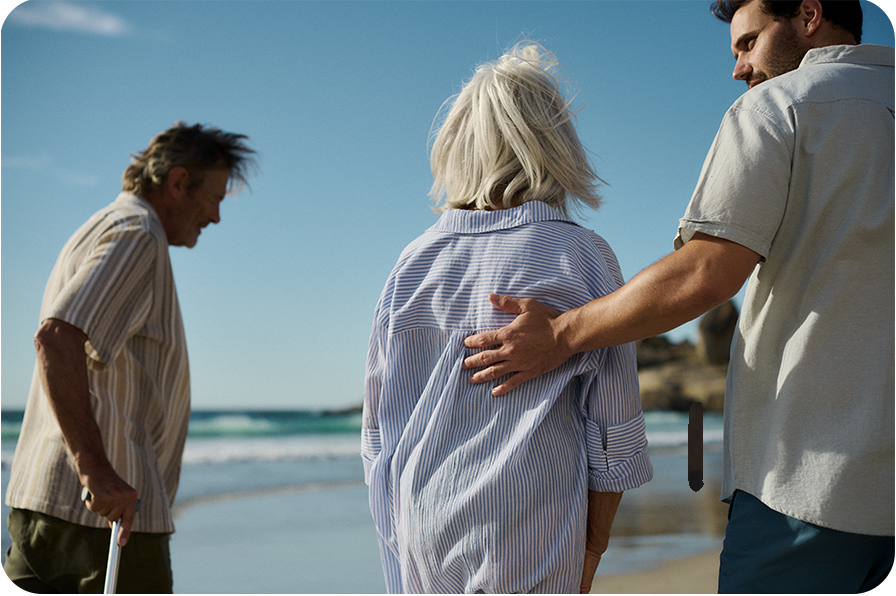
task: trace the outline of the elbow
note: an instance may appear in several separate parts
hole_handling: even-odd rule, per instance
[[[48,324],[50,321],[45,321],[38,329],[34,335],[33,341],[36,352],[39,354],[46,352],[47,348],[52,344],[54,335]]]
[[[738,282],[729,280],[711,272],[705,272],[701,281],[697,289],[695,302],[699,303],[701,312],[706,312],[716,307],[734,297],[739,291],[745,280]]]
[[[40,325],[33,338],[35,349],[39,357],[52,353],[83,353],[87,336],[79,329],[58,319],[48,319]]]
[[[696,279],[692,279],[690,299],[688,301],[693,309],[695,318],[715,308],[735,296],[743,285],[745,278],[738,281],[722,274],[711,268],[701,268]]]

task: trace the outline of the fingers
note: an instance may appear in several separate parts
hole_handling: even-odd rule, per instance
[[[117,541],[119,546],[123,547],[128,541],[135,516],[137,507],[137,502],[132,503],[134,504],[128,506],[121,517],[121,524]]]
[[[493,331],[488,331],[467,337],[464,341],[464,345],[469,348],[485,348],[501,344],[499,336],[499,330],[495,330]]]
[[[538,375],[527,373],[517,373],[504,382],[493,389],[491,394],[495,397],[499,397],[508,393],[525,382],[533,378]]]
[[[558,315],[559,311],[531,299],[518,299],[510,296],[490,294],[488,299],[496,308],[520,315],[512,323],[501,329],[483,332],[466,338],[463,344],[468,348],[479,348],[483,350],[464,359],[463,365],[464,369],[482,369],[471,375],[470,382],[474,384],[495,380],[508,375],[514,375],[492,390],[492,395],[497,397],[506,394],[524,382],[537,376],[536,372],[553,369],[556,365],[546,369],[537,365],[544,359],[537,349],[533,351],[532,346],[541,344],[530,340],[533,336],[537,339],[545,336],[552,337],[544,328],[550,326],[550,319]]]
[[[519,314],[524,311],[524,307],[525,299],[518,299],[507,295],[491,294],[489,296],[489,301],[497,308],[504,311]]]
[[[489,294],[489,301],[498,309],[517,314],[521,314],[526,308],[526,304],[534,301],[526,299],[519,299],[509,296],[494,294]],[[464,343],[467,348],[485,348],[501,344],[502,342],[500,335],[501,330],[485,332],[471,336],[465,339]]]
[[[518,372],[502,383],[492,389],[491,394],[495,397],[499,397],[508,393],[525,382],[537,376],[536,374],[530,373]],[[515,372],[510,366],[505,366],[497,365],[478,372],[469,378],[470,382],[474,384],[478,384],[497,379]]]
[[[138,496],[135,489],[120,479],[117,475],[102,477],[103,483],[97,477],[88,477],[82,496],[86,506],[89,510],[107,519],[111,528],[117,521],[122,520],[117,540],[119,546],[124,546],[128,541],[138,506]]]

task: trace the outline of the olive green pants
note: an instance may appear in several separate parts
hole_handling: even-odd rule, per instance
[[[11,581],[24,590],[34,593],[102,593],[112,530],[91,528],[71,523],[49,515],[28,510],[12,509],[8,518],[8,525],[13,544],[7,551],[4,569]],[[170,534],[137,533],[132,531],[128,543],[120,551],[117,593],[174,593],[169,550]]]

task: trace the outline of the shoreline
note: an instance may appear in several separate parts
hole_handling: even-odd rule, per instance
[[[172,509],[172,517],[176,520],[188,510],[198,506],[262,497],[339,489],[365,485],[364,479],[352,480],[325,482],[316,482],[305,484],[293,484],[284,486],[261,488],[249,490],[206,495],[186,499],[181,502],[176,502]]]

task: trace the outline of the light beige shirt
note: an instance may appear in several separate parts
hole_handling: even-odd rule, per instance
[[[750,277],[734,342],[725,398],[725,471],[721,496],[727,500],[737,488],[748,492],[781,513],[828,528],[871,535],[894,535],[894,49],[864,45],[828,47],[809,51],[797,70],[767,81],[744,94],[728,111],[705,163],[696,191],[681,222],[676,249],[699,231],[740,243],[764,257]]]
[[[87,221],[64,246],[48,282],[41,309],[41,319],[58,318],[84,331],[89,339],[85,347],[92,407],[103,438],[106,454],[118,474],[137,490],[141,503],[132,531],[162,533],[175,531],[170,509],[177,489],[190,412],[190,391],[186,344],[164,229],[150,204],[133,194],[122,193],[117,200]],[[43,512],[84,526],[108,527],[107,520],[88,510],[80,500],[81,486],[57,422],[35,369],[6,496],[8,506]]]

